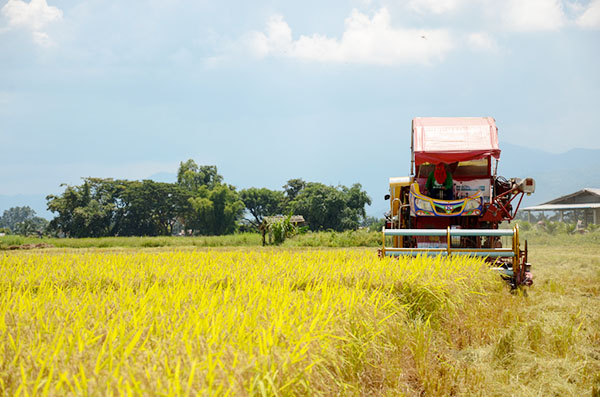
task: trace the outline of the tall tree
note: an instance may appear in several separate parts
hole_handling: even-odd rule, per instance
[[[14,231],[17,225],[29,219],[35,218],[35,211],[28,206],[21,207],[13,207],[9,209],[4,211],[2,216],[0,216],[0,227],[5,227],[11,229],[11,231]]]
[[[364,220],[366,217],[366,212],[365,205],[372,205],[372,200],[362,188],[362,185],[359,183],[355,183],[349,188],[342,186],[340,188],[345,196],[345,200],[347,205],[356,215],[359,219]]]
[[[186,229],[198,233],[206,235],[220,235],[234,232],[237,228],[237,223],[243,213],[244,205],[234,187],[223,183],[223,177],[218,174],[217,166],[198,166],[192,159],[181,163],[178,172],[178,186],[189,195],[187,199],[188,204],[185,208],[182,219]]]
[[[299,178],[294,178],[296,179],[291,179],[287,181],[287,182],[283,187],[288,202],[294,200],[299,193],[307,186],[306,182]]]
[[[306,185],[289,204],[290,207],[295,214],[303,215],[311,230],[325,230],[329,229],[338,230],[344,230],[340,223],[341,213],[345,207],[343,196],[338,190],[331,186],[328,186],[321,183],[315,183],[311,182]]]
[[[208,186],[210,189],[222,183],[223,177],[217,173],[217,166],[206,166],[208,165],[198,166],[191,158],[185,162],[181,162],[178,171],[177,182],[180,186],[189,191],[194,191],[203,186]]]
[[[212,189],[207,186],[201,186],[189,200],[191,206],[191,210],[188,214],[186,226],[199,233],[205,235],[221,235],[231,233],[237,230],[237,222],[243,213],[244,205],[233,187],[224,184],[216,186]]]
[[[46,219],[37,216],[34,210],[27,206],[21,207],[13,207],[4,211],[2,216],[0,216],[0,228],[8,228],[12,233],[26,235],[37,232],[43,232],[47,226],[48,222]]]
[[[114,229],[115,234],[128,236],[137,235],[146,235],[150,236],[165,235],[170,235],[174,224],[184,211],[189,195],[178,186],[174,184],[156,182],[149,180],[128,182],[121,193],[120,198],[121,205],[116,214]]]
[[[284,198],[284,193],[281,191],[276,191],[265,188],[256,188],[252,187],[240,191],[240,197],[249,213],[254,218],[249,221],[255,226],[259,226],[265,216],[269,216],[281,214],[283,212]]]
[[[364,205],[371,203],[371,199],[362,189],[360,184],[356,184],[349,188],[342,186],[335,187],[313,182],[303,184],[302,188],[293,190],[295,197],[287,203],[289,210],[304,217],[311,230],[334,230],[339,231],[359,228],[361,220],[366,216]]]
[[[111,235],[111,229],[115,206],[115,192],[121,189],[120,185],[121,181],[113,181],[112,179],[86,178],[82,186],[67,186],[64,193],[59,196],[51,195],[47,196],[48,210],[59,214],[50,223],[50,227],[57,231],[61,231],[72,237],[98,237]]]

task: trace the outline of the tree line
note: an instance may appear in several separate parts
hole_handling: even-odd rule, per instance
[[[34,210],[27,206],[21,207],[14,207],[4,211],[0,218],[0,233],[3,234],[10,233],[23,235],[42,234],[46,229],[48,225],[48,221],[46,219],[37,216]]]
[[[222,235],[242,231],[257,230],[265,216],[294,214],[303,216],[309,230],[332,230],[339,231],[355,229],[366,220],[365,205],[371,205],[371,199],[358,183],[351,186],[331,186],[315,182],[307,182],[301,179],[291,179],[279,190],[252,187],[238,191],[235,186],[225,183],[216,166],[198,165],[192,160],[180,163],[175,183],[156,182],[151,180],[134,181],[108,178],[84,178],[82,185],[65,187],[63,194],[47,196],[47,209],[56,215],[45,228],[49,234],[59,234],[71,237],[138,236],[155,236],[181,233],[197,235]]]

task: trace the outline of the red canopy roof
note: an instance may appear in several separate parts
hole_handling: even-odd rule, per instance
[[[471,117],[449,118],[434,117],[430,118],[418,117],[413,119],[413,156],[417,165],[427,162],[435,164],[442,162],[449,163],[460,161],[474,160],[492,156],[497,159],[501,156],[498,144],[498,134],[494,119],[490,117]]]

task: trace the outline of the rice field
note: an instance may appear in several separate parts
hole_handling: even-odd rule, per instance
[[[36,250],[27,252],[0,252],[0,389],[4,395],[201,395],[428,395],[503,394],[532,395],[592,393],[600,391],[600,318],[596,311],[570,300],[556,302],[556,294],[569,295],[556,283],[544,282],[527,296],[509,293],[505,285],[480,260],[465,258],[378,259],[372,249],[234,248],[205,250],[177,248],[147,249]],[[600,266],[595,258],[590,272],[600,281]],[[543,313],[532,311],[532,303],[549,305]],[[597,302],[598,284],[587,292]],[[545,371],[560,378],[551,381],[541,376]],[[543,302],[532,301],[535,294],[546,295]]]

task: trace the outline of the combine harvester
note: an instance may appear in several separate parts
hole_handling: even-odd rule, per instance
[[[535,181],[531,178],[508,180],[496,174],[500,153],[498,142],[498,131],[494,119],[490,117],[470,118],[415,118],[412,123],[411,162],[411,176],[389,178],[390,194],[385,197],[390,200],[390,211],[386,216],[386,223],[383,229],[383,245],[379,252],[380,256],[422,255],[467,255],[483,257],[514,287],[532,284],[530,265],[527,260],[527,241],[521,250],[518,224],[511,229],[499,229],[500,223],[513,221],[524,194],[529,195],[535,191]],[[502,248],[502,236],[513,242],[510,248]],[[430,185],[440,179],[437,190]],[[433,190],[427,192],[427,184]],[[442,189],[440,185],[445,185],[447,189]]]

